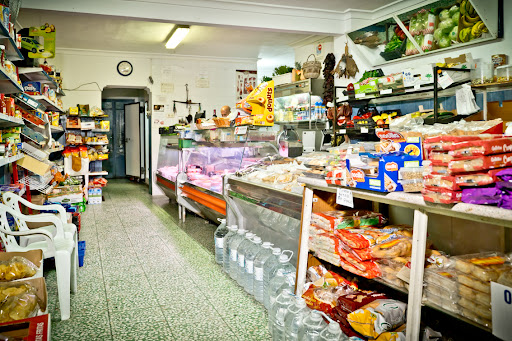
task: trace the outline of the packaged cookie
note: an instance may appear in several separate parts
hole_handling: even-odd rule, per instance
[[[448,162],[448,172],[454,174],[459,173],[476,171],[492,169],[503,167],[507,167],[512,166],[512,153],[508,153],[504,154],[500,154],[483,156],[471,156]]]
[[[455,177],[443,174],[429,174],[424,176],[423,181],[424,179],[424,185],[429,187],[442,188],[454,191],[460,190],[460,187],[457,185]]]
[[[430,187],[425,187],[422,191],[424,201],[435,203],[450,204],[457,203],[461,201],[462,191],[453,191],[446,189],[442,188]]]
[[[444,288],[448,291],[452,292],[456,292],[458,289],[458,285],[456,280],[457,278],[457,274],[455,270],[451,269],[431,268],[425,270],[424,275],[424,280],[427,286],[433,284]]]
[[[496,154],[511,152],[512,150],[512,138],[506,137],[498,138],[483,140],[477,140],[461,142],[457,143],[453,143],[450,148],[449,154],[456,157],[467,156],[476,156]]]
[[[501,167],[500,169],[496,169],[490,170],[486,172],[480,172],[463,174],[459,174],[454,176],[456,182],[458,186],[463,187],[484,186],[489,185],[495,183],[498,179],[496,174],[503,170]]]
[[[503,272],[510,271],[511,267],[509,257],[499,252],[483,252],[485,253],[463,255],[454,257],[455,261],[455,268],[465,274],[469,274],[483,282],[496,281]]]

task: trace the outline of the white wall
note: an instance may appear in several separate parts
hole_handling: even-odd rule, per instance
[[[237,69],[250,70],[256,70],[256,60],[230,60],[210,58],[184,57],[135,53],[130,54],[114,52],[63,49],[57,51],[56,57],[53,62],[61,71],[64,81],[64,89],[74,89],[83,84],[93,82],[99,83],[86,85],[77,90],[66,90],[66,95],[63,99],[65,109],[76,104],[86,104],[101,107],[101,89],[106,86],[115,87],[128,87],[149,88],[151,95],[151,104],[165,104],[167,109],[165,113],[152,113],[152,170],[156,171],[159,142],[158,127],[176,124],[179,118],[189,114],[184,105],[177,105],[177,116],[172,118],[172,100],[186,100],[185,84],[189,85],[190,99],[194,102],[201,102],[203,110],[207,111],[207,117],[211,116],[215,108],[219,114],[221,106],[226,105],[234,106],[236,100],[235,91],[235,73]],[[127,77],[120,76],[117,72],[117,64],[123,60],[129,60],[133,66],[133,73]],[[209,82],[209,88],[199,88],[195,85],[198,78],[207,78]],[[161,83],[171,83],[175,87],[172,92],[163,93]],[[163,194],[157,186],[153,184],[153,195]],[[149,75],[153,78],[155,84],[149,84]],[[193,106],[192,114],[197,110],[197,106]]]
[[[307,61],[307,59],[311,54],[315,55],[317,61],[323,62],[325,58],[328,53],[334,53],[335,49],[334,48],[334,41],[333,37],[328,37],[312,43],[302,46],[295,48],[295,61],[302,64]],[[317,54],[317,48],[320,43],[322,46],[321,54]],[[315,59],[312,57],[308,60],[312,61]],[[323,78],[323,74],[321,73],[319,78]],[[323,70],[323,64],[322,67]]]

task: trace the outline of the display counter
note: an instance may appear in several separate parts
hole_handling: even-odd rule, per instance
[[[181,169],[180,165],[181,149],[178,145],[179,140],[177,134],[162,133],[160,139],[160,144],[156,176],[156,183],[169,198],[176,201],[176,178]]]

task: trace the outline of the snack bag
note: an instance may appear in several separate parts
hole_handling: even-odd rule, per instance
[[[501,154],[482,156],[472,156],[457,160],[452,161],[448,163],[448,171],[451,173],[459,173],[491,169],[503,167],[507,167],[512,166],[512,153],[508,153],[506,154]]]
[[[379,299],[381,300],[376,300],[353,312],[348,315],[347,320],[355,331],[369,338],[375,339],[383,333],[394,329],[404,324],[405,320],[405,315],[407,304],[399,301],[387,299]]]
[[[274,126],[274,81],[270,81],[268,82],[263,82],[255,89],[249,94],[246,100],[248,104],[252,107],[251,114],[254,120],[253,124],[257,126]]]
[[[450,148],[449,154],[456,157],[467,156],[476,156],[496,154],[506,153],[512,151],[512,138],[500,138],[481,140],[477,140],[455,143],[452,144]]]
[[[27,259],[20,256],[16,256],[7,261],[0,262],[0,281],[10,281],[24,278],[31,277],[35,275],[38,269],[34,264]]]
[[[426,201],[434,203],[438,203],[449,204],[461,202],[462,195],[462,191],[453,191],[442,188],[430,187],[425,187],[422,191],[424,201]]]

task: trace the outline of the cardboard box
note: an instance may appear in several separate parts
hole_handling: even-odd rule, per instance
[[[23,82],[22,85],[24,92],[30,95],[41,95],[42,84],[39,82],[30,81],[28,82]]]
[[[81,127],[81,120],[78,118],[67,118],[66,123],[66,128],[71,129],[80,129]]]
[[[424,65],[426,66],[421,66],[413,68],[407,68],[402,72],[403,76],[403,82],[405,87],[411,87],[429,84],[433,84],[434,80],[434,76],[433,69],[431,65]]]
[[[0,324],[0,334],[10,339],[12,338],[17,340],[20,339],[24,341],[47,341],[51,339],[50,333],[51,329],[51,320],[49,314],[45,314],[30,318],[11,322],[4,323]]]
[[[70,107],[69,110],[69,116],[78,116],[78,107]]]
[[[17,161],[17,165],[22,167],[38,175],[43,176],[50,170],[51,166],[32,157],[28,155],[24,155],[26,156]]]
[[[87,129],[93,129],[95,128],[95,124],[92,120],[91,122],[82,122],[80,123],[80,127],[82,130]]]
[[[44,125],[44,121],[40,118],[35,115],[32,114],[20,108],[22,115],[23,118],[32,123],[36,125]]]
[[[355,94],[370,93],[378,92],[378,78],[368,78],[368,79],[358,82],[353,83],[354,85]]]
[[[37,266],[39,270],[33,277],[17,280],[13,281],[15,282],[25,280],[32,278],[38,278],[43,276],[43,253],[41,249],[34,250],[23,252],[0,252],[0,261],[7,261],[11,259],[16,256],[20,256],[25,258],[32,262],[33,264]]]

